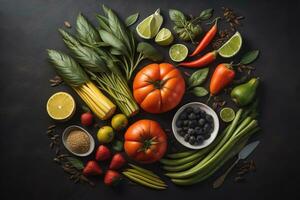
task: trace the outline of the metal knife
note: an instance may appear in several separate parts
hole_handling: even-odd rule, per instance
[[[217,179],[215,181],[213,184],[213,188],[219,188],[224,182],[226,177],[229,173],[240,160],[245,159],[251,154],[258,145],[260,143],[258,140],[247,145],[240,151],[238,155],[238,159],[231,165],[224,174]]]

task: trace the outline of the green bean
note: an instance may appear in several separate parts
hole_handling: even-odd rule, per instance
[[[170,172],[177,172],[185,170],[190,168],[197,164],[203,157],[201,157],[197,158],[198,159],[192,161],[185,164],[180,165],[176,166],[163,166],[163,169]]]
[[[152,184],[154,183],[150,181],[139,175],[129,172],[122,172],[123,176],[124,175],[131,180],[144,186],[150,187],[150,188],[162,190],[167,188],[162,186],[156,185],[156,183]]]
[[[183,158],[191,155],[195,153],[196,152],[198,151],[186,151],[182,152],[169,154],[165,155],[169,158],[174,159]]]
[[[157,178],[160,179],[160,177],[152,172],[153,171],[148,170],[133,164],[130,164],[128,165],[135,169],[141,172],[141,173],[148,174],[149,175]]]
[[[149,179],[150,180],[154,181],[158,184],[156,185],[165,186],[167,185],[159,178],[158,178],[151,176],[148,174],[143,173],[135,169],[126,169],[125,172],[129,172],[140,175],[144,177]]]

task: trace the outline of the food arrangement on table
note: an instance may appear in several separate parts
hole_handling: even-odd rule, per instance
[[[81,101],[77,101],[70,93],[62,91],[53,94],[47,102],[46,109],[55,124],[48,126],[47,133],[51,142],[50,146],[55,152],[54,162],[58,163],[74,182],[85,182],[93,186],[103,179],[104,185],[117,187],[118,183],[126,180],[152,189],[165,190],[171,183],[182,186],[192,185],[203,181],[212,176],[226,164],[231,163],[231,167],[211,185],[215,188],[220,187],[229,173],[237,165],[239,166],[235,180],[238,182],[244,180],[245,174],[256,169],[254,161],[246,160],[258,145],[259,141],[252,142],[251,137],[259,131],[257,90],[260,79],[252,75],[253,67],[249,65],[258,58],[259,51],[249,49],[245,55],[239,55],[243,43],[242,34],[237,31],[243,18],[228,8],[222,8],[223,13],[222,17],[214,17],[214,9],[205,9],[195,18],[175,9],[168,10],[169,16],[162,16],[160,8],[144,19],[139,20],[139,13],[132,14],[124,20],[118,17],[115,11],[103,5],[101,14],[96,15],[98,23],[95,27],[83,14],[77,16],[74,34],[66,30],[73,28],[69,22],[65,22],[65,28],[58,30],[69,52],[64,52],[51,49],[47,50],[49,60],[58,75],[50,80],[51,86],[58,86],[63,82],[75,91]],[[153,120],[156,116],[176,109],[169,131],[162,127],[160,121]],[[194,95],[200,100],[178,107],[187,93]],[[157,47],[162,46],[168,50],[170,59],[174,62],[166,62]],[[132,119],[133,115],[138,117],[140,112],[146,112],[153,115],[153,119]],[[66,121],[79,116],[74,113],[80,114],[80,124],[68,126]],[[164,20],[170,20],[173,25],[171,30],[164,26]],[[159,172],[151,170],[152,163],[159,163]],[[175,142],[183,148],[175,151],[170,148]],[[237,54],[241,60],[235,64],[234,59]],[[186,68],[192,69],[193,73],[187,73]],[[63,127],[64,131],[59,131],[58,126]],[[234,106],[227,106],[227,100]],[[204,86],[205,82],[209,82],[209,87]],[[131,27],[138,22],[135,29]],[[226,58],[226,62],[219,62]],[[220,28],[221,23],[225,28]]]

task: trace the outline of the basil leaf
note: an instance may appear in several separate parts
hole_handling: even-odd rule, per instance
[[[67,157],[68,161],[76,168],[79,170],[81,170],[85,167],[84,166],[81,160],[78,159],[74,157]]]
[[[211,8],[209,9],[204,10],[200,13],[199,18],[202,22],[203,21],[210,19],[212,17],[213,13],[214,10]]]
[[[203,87],[196,87],[194,88],[193,88],[192,92],[195,96],[200,97],[206,96],[208,93],[208,91]]]
[[[79,41],[76,40],[72,35],[61,29],[58,30],[61,34],[66,45],[71,52],[74,57],[82,66],[90,71],[95,72],[106,72],[109,70],[108,69],[104,60],[92,49],[88,47],[82,46]]]
[[[180,11],[175,9],[169,9],[169,16],[171,20],[175,22],[176,21],[185,21],[186,19],[185,15]]]
[[[109,45],[119,50],[125,55],[129,56],[128,53],[126,46],[125,46],[121,40],[116,37],[111,33],[108,32],[104,30],[101,30],[99,31],[101,39],[106,43],[111,44]]]
[[[52,64],[53,64],[55,68],[57,73],[62,77],[64,81],[70,85],[70,86],[75,87],[79,86],[87,82],[88,78],[86,74],[79,65],[73,58],[62,52],[54,50],[47,50],[49,59]]]
[[[200,69],[195,72],[189,77],[188,82],[189,87],[193,87],[201,85],[206,79],[207,76],[209,71],[209,68],[202,68],[204,69]]]
[[[123,55],[123,53],[117,49],[113,48],[111,48],[110,51],[111,54],[114,55]]]
[[[259,54],[259,50],[252,50],[254,51],[247,52],[242,58],[240,63],[246,65],[251,63],[256,60]]]
[[[140,13],[137,13],[133,14],[127,17],[125,21],[126,26],[128,27],[132,25],[138,20],[139,14]]]
[[[144,57],[156,62],[161,61],[163,58],[162,54],[159,53],[151,44],[144,42],[140,42],[137,47],[137,52],[142,53]]]
[[[100,37],[97,31],[89,21],[81,14],[79,14],[76,21],[76,29],[78,36],[79,40],[80,40],[88,44],[93,45],[96,43],[100,42]]]

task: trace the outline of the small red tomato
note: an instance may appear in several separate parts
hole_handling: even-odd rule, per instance
[[[92,125],[93,121],[93,115],[89,112],[85,112],[87,113],[83,113],[81,116],[81,124],[84,126],[88,126]]]

